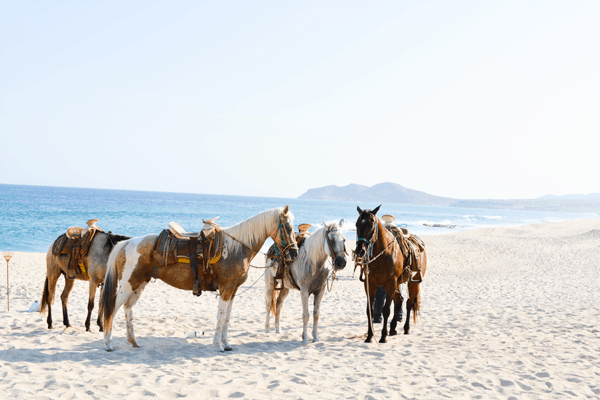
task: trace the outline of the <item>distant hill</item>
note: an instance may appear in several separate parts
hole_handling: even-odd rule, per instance
[[[301,199],[318,199],[323,200],[381,202],[407,204],[430,205],[437,205],[448,206],[457,200],[454,199],[431,195],[427,193],[407,188],[395,183],[385,182],[370,187],[362,185],[352,184],[341,187],[335,185],[331,185],[320,188],[310,189],[299,197]]]
[[[558,195],[553,195],[549,194],[538,198],[537,200],[555,201],[556,200],[600,200],[600,193],[591,193],[586,195],[580,194]]]
[[[536,199],[493,199],[479,200],[457,199],[437,196],[404,187],[398,184],[387,182],[368,187],[363,185],[353,184],[342,186],[331,185],[319,188],[310,189],[300,196],[299,199],[308,199],[342,201],[356,201],[424,205],[431,205],[472,208],[497,209],[567,212],[590,213],[600,213],[600,194],[596,193],[585,195],[566,195],[562,196],[546,195]]]

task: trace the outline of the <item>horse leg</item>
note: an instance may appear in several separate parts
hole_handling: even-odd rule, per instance
[[[388,330],[387,326],[388,320],[390,314],[391,302],[394,295],[395,289],[395,285],[388,285],[385,289],[386,293],[385,302],[383,309],[383,325],[382,334],[381,338],[379,342],[382,343],[387,343]]]
[[[273,277],[270,273],[269,269],[265,274],[265,307],[266,311],[265,330],[267,334],[270,330],[270,315],[274,305],[275,283]],[[273,313],[276,314],[276,311]]]
[[[415,313],[412,317],[416,319],[416,313],[419,308],[419,298],[420,284],[416,283],[408,282],[408,299],[406,303],[407,314],[406,319],[404,326],[404,334],[409,334],[410,326],[410,317],[411,311],[414,307],[413,313]]]
[[[131,290],[131,286],[128,284],[120,287],[117,293],[114,310],[112,314],[114,316],[117,312],[129,298],[133,293]],[[113,317],[108,318],[110,319],[105,319],[104,334],[104,338],[105,346],[107,351],[113,351],[112,342],[112,327]],[[127,313],[126,316],[127,319]]]
[[[141,347],[137,344],[134,332],[133,323],[133,307],[137,302],[143,291],[148,282],[143,282],[127,299],[124,304],[124,309],[126,321],[127,331],[127,340],[134,348]]]
[[[282,315],[283,304],[285,299],[288,295],[290,291],[290,290],[284,287],[280,290],[279,295],[277,298],[277,300],[275,308],[276,312],[275,321],[275,329],[276,333],[281,333],[280,323],[281,313]]]
[[[308,302],[310,294],[309,294],[307,290],[301,290],[301,297],[303,313],[302,316],[303,323],[302,344],[308,344],[307,328],[309,319],[309,311]]]
[[[375,298],[372,315],[373,323],[381,323],[381,317],[384,304],[386,296],[386,291],[383,286],[379,286],[375,293]]]
[[[402,318],[402,308],[403,298],[400,292],[400,288],[394,293],[393,302],[394,300],[394,316],[391,322],[389,336],[393,336],[397,334],[396,327],[398,322],[400,322]]]
[[[95,279],[90,279],[89,284],[88,309],[87,317],[85,323],[86,331],[90,332],[90,323],[92,311],[94,307],[95,295],[96,290],[97,286],[97,281],[96,283]]]
[[[217,317],[217,324],[213,338],[213,344],[217,349],[218,351],[223,352],[225,351],[222,341],[222,333],[223,327],[226,317],[228,307],[231,300],[225,301],[220,297],[219,301],[219,305]]]
[[[313,329],[312,333],[313,337],[313,342],[317,342],[319,341],[318,334],[318,326],[320,311],[320,304],[322,299],[325,292],[325,290],[321,290],[321,291],[315,294],[314,295],[313,321]]]
[[[65,286],[61,295],[62,308],[63,312],[63,322],[66,328],[71,326],[69,322],[67,308],[68,298],[71,291],[73,287],[75,279],[67,279],[65,276]]]
[[[365,285],[365,290],[368,295],[369,302],[367,302],[366,313],[367,314],[368,328],[367,339],[366,337],[365,343],[370,343],[373,337],[372,322],[372,313],[376,288],[372,288]]]
[[[227,307],[225,319],[223,326],[221,341],[223,344],[225,352],[226,351],[230,351],[233,349],[232,348],[228,341],[228,329],[231,313],[234,296],[232,296]]]

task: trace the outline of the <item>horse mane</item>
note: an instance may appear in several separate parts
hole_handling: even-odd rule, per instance
[[[262,246],[260,242],[264,236],[268,237],[271,229],[279,224],[279,217],[283,211],[284,207],[280,207],[265,211],[264,211],[254,216],[231,227],[225,228],[222,230],[256,251],[259,250],[255,248]],[[228,241],[228,246],[234,245],[235,241]],[[289,214],[292,221],[293,221],[293,215],[290,211]]]
[[[108,239],[104,245],[104,250],[108,252],[111,252],[113,248],[118,242],[130,239],[132,237],[121,235],[115,234],[110,231],[109,232],[105,232],[105,233],[108,237]]]
[[[310,271],[312,274],[312,267],[314,263],[314,259],[322,257],[323,255],[328,256],[323,246],[324,238],[328,228],[324,226],[307,237],[304,243],[300,248],[296,260],[293,262],[297,265],[305,265],[310,266]]]

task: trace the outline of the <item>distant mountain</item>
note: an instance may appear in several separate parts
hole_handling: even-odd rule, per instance
[[[595,213],[600,213],[600,194],[596,193],[585,195],[566,195],[562,196],[546,195],[536,199],[493,199],[479,200],[457,199],[437,196],[404,187],[398,184],[388,182],[375,185],[371,187],[355,184],[340,187],[335,185],[331,185],[319,188],[310,189],[298,198],[303,199],[309,199],[343,201],[356,201],[424,205],[433,205],[470,208],[501,209],[566,212]]]
[[[551,195],[551,194],[540,197],[537,200],[553,201],[558,200],[600,200],[600,193],[591,193],[585,195],[581,194],[559,195],[560,196],[555,195]]]
[[[331,185],[320,188],[310,189],[298,198],[303,199],[335,200],[339,201],[350,201],[381,202],[407,204],[430,205],[437,205],[448,206],[457,200],[454,199],[431,195],[424,192],[406,188],[398,184],[387,182],[375,185],[371,187],[362,185],[352,184],[341,187],[335,185]]]

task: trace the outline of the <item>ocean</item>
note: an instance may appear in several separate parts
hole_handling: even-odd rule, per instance
[[[262,211],[288,204],[295,217],[295,227],[302,223],[313,224],[312,232],[322,225],[322,220],[333,221],[345,220],[345,234],[348,239],[355,239],[356,208],[369,209],[376,207],[378,203],[239,196],[76,188],[0,184],[0,251],[46,252],[56,238],[72,226],[85,226],[86,221],[94,218],[99,219],[97,225],[106,231],[134,237],[152,233],[160,233],[172,221],[179,223],[185,229],[191,232],[200,230],[203,225],[202,220],[219,216],[218,223],[224,227],[232,226]],[[556,222],[600,217],[594,213],[585,214],[536,211],[498,210],[393,204],[383,204],[378,215],[390,214],[396,217],[396,224],[404,224],[417,235],[447,233],[469,229],[500,226],[517,226],[548,221]],[[426,227],[422,224],[457,225],[454,229]],[[265,248],[272,242],[268,239]]]

